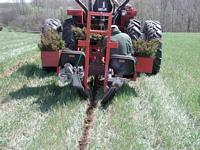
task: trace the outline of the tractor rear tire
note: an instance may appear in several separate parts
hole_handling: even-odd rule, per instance
[[[162,36],[162,29],[160,23],[157,21],[148,20],[147,22],[146,20],[144,26],[143,31],[145,39],[145,40],[149,41],[153,39],[158,39],[159,43],[155,56],[155,58],[153,64],[153,69],[151,75],[155,75],[159,73],[162,60],[162,40],[161,42]]]
[[[131,37],[132,40],[137,40],[142,37],[142,32],[140,31],[141,29],[141,23],[135,19],[131,19],[128,24],[126,30],[127,30],[127,34]]]
[[[75,50],[77,46],[75,37],[74,36],[71,30],[74,25],[75,27],[74,21],[71,17],[70,19],[66,19],[64,22],[63,27],[63,33],[62,37],[65,42],[67,48],[72,49],[70,50]]]

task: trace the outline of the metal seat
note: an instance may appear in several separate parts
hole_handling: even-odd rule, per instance
[[[125,76],[129,76],[134,74],[135,70],[135,66],[136,60],[135,61],[134,57],[130,56],[120,55],[115,54],[111,56],[110,63],[109,67],[113,69],[115,74],[116,75]]]
[[[69,63],[73,66],[83,66],[84,64],[85,59],[85,55],[84,52],[79,51],[65,50],[61,53],[60,62],[61,63],[59,63],[61,67],[65,67],[63,66],[67,63]]]
[[[111,0],[96,0],[93,7],[93,11],[98,12],[111,12],[112,10],[112,5],[110,1]]]

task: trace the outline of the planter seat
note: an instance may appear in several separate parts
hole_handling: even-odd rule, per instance
[[[120,55],[112,55],[110,61],[110,66],[109,64],[110,68],[111,68],[115,71],[114,72],[116,75],[127,76],[133,75],[135,71],[135,65],[136,61],[135,61],[134,57],[130,56]]]
[[[65,50],[66,51],[62,51],[60,59],[60,63],[59,63],[62,69],[62,66],[63,68],[65,64],[68,63],[69,63],[73,66],[83,66],[84,64],[85,59],[85,55],[84,52],[79,51]]]

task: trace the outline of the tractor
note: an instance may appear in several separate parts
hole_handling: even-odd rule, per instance
[[[110,2],[107,6],[105,2],[111,0],[101,0],[101,5],[93,4],[93,0],[88,0],[87,7],[81,0],[75,0],[80,7],[80,9],[73,9],[67,10],[67,15],[72,17],[64,21],[63,26],[62,37],[68,49],[61,53],[59,65],[60,66],[59,77],[63,83],[70,83],[77,91],[81,98],[86,99],[89,97],[94,100],[98,90],[103,88],[103,95],[100,103],[105,104],[113,98],[115,94],[120,88],[124,84],[130,81],[136,81],[138,74],[142,73],[146,73],[149,75],[154,75],[159,73],[161,63],[162,51],[162,45],[161,41],[162,35],[162,30],[159,21],[146,20],[143,27],[139,21],[135,19],[137,12],[135,8],[128,4],[130,0],[126,0],[118,7],[112,6],[110,10]],[[132,56],[118,55],[110,55],[110,51],[118,47],[118,43],[111,41],[111,25],[117,25],[121,31],[128,34],[134,42],[139,39],[143,39],[147,41],[154,39],[158,39],[159,43],[156,49],[156,53],[154,58],[150,60],[141,59],[133,55]],[[77,40],[72,33],[72,27],[86,28],[86,38],[83,40]],[[96,43],[90,39],[91,34],[99,34],[106,38],[106,50],[103,52],[102,44]],[[117,62],[121,69],[115,67]],[[145,68],[151,68],[146,70]]]

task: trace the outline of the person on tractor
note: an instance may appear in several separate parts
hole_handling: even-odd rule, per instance
[[[133,48],[132,41],[129,35],[125,33],[123,33],[119,30],[118,26],[114,25],[112,25],[111,28],[111,38],[110,38],[112,42],[114,42],[118,43],[118,48],[114,48],[110,49],[110,64],[111,68],[115,68],[114,69],[115,74],[122,74],[127,72],[127,70],[126,65],[119,63],[118,59],[113,59],[111,58],[116,56],[120,58],[124,56],[124,57],[128,57],[130,59],[135,59],[132,56],[133,52]],[[106,54],[106,38],[104,38],[102,46],[104,55]]]
[[[127,55],[125,56],[133,54],[133,48],[132,41],[129,35],[125,33],[122,33],[119,29],[117,25],[112,25],[111,28],[111,41],[119,43],[118,44],[118,48],[112,49],[111,48],[110,55],[111,57],[113,54],[122,55]],[[105,54],[106,46],[106,37],[103,41],[103,51]]]
[[[95,0],[94,6],[93,7],[93,11],[98,12],[111,12],[113,8],[112,4],[113,3],[115,6],[119,7],[119,3],[118,0],[99,0]],[[111,4],[111,1],[113,2]]]

